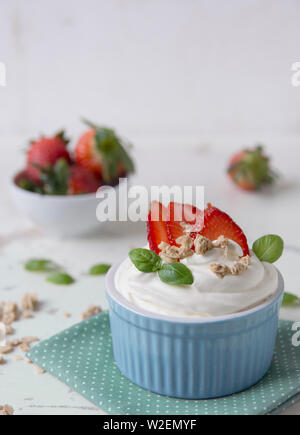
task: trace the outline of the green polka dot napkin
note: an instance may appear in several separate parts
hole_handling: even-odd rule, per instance
[[[224,398],[209,400],[187,400],[165,397],[147,391],[133,384],[122,375],[114,362],[113,358],[108,313],[104,312],[72,327],[35,346],[27,355],[34,362],[108,413],[124,415],[182,415],[203,415],[210,414],[233,415],[248,414],[252,415],[278,412],[279,408],[288,402],[294,403],[300,390],[300,348],[293,347],[291,341],[292,335],[291,322],[281,320],[275,355],[271,369],[261,382],[247,391]]]

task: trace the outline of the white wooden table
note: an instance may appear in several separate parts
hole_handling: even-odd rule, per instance
[[[79,321],[81,312],[90,304],[101,305],[103,309],[107,308],[104,292],[104,277],[90,277],[86,273],[90,266],[99,262],[111,263],[126,255],[131,248],[145,244],[146,235],[144,223],[137,224],[123,223],[109,224],[96,238],[73,240],[57,240],[45,238],[32,224],[16,213],[10,201],[8,191],[8,180],[12,173],[19,168],[23,157],[14,144],[23,142],[18,138],[6,138],[5,146],[15,150],[8,155],[1,174],[0,193],[1,208],[0,223],[0,300],[19,301],[25,292],[37,292],[42,305],[33,318],[14,323],[17,337],[36,334],[42,340]],[[273,146],[274,163],[284,175],[278,186],[258,194],[249,194],[238,191],[224,176],[224,166],[231,151],[238,148],[242,141],[217,138],[213,141],[200,144],[195,140],[172,139],[156,140],[136,138],[135,156],[138,162],[138,172],[133,183],[148,185],[174,184],[187,185],[206,185],[206,199],[229,212],[244,229],[251,241],[266,233],[278,233],[284,238],[287,248],[285,254],[278,264],[285,277],[288,291],[300,294],[299,262],[300,258],[300,234],[299,230],[300,200],[299,144],[296,138],[268,141]],[[0,404],[12,404],[16,414],[99,414],[103,412],[48,374],[37,375],[32,366],[15,360],[14,354],[6,355],[7,363],[0,366]],[[77,280],[73,286],[62,288],[46,283],[43,275],[27,273],[22,265],[29,257],[49,257],[64,266]],[[300,321],[300,309],[284,308],[281,313],[282,318]],[[300,403],[287,410],[284,414],[300,414]],[[65,312],[71,313],[71,318],[64,318]]]

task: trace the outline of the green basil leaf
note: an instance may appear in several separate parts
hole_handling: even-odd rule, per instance
[[[164,264],[158,272],[158,274],[161,280],[162,281],[168,284],[175,285],[191,285],[194,281],[193,275],[188,267],[181,263],[172,263],[170,264]]]
[[[25,269],[32,272],[47,272],[52,271],[58,268],[58,267],[53,261],[46,259],[31,259],[25,263]]]
[[[73,278],[69,275],[64,273],[55,273],[51,275],[45,279],[50,283],[58,285],[69,285],[74,283],[75,282]]]
[[[147,273],[154,272],[158,271],[162,266],[162,261],[160,257],[154,252],[150,250],[141,248],[137,248],[139,249],[134,249],[129,253],[129,257],[132,262],[139,271]]]
[[[105,264],[97,264],[90,268],[89,275],[97,275],[106,274],[110,268],[112,266]]]
[[[285,292],[282,304],[283,306],[296,305],[300,305],[300,298],[295,295],[294,295],[290,293]]]
[[[259,259],[261,261],[272,263],[276,262],[281,256],[283,252],[284,247],[284,243],[281,237],[277,235],[267,235],[262,237],[255,241],[252,248],[255,254]]]

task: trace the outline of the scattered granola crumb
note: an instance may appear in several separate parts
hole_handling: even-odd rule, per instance
[[[7,335],[11,335],[14,334],[14,330],[12,326],[10,325],[6,325],[6,333]]]
[[[34,365],[35,370],[37,374],[45,374],[46,372],[44,369],[36,365]]]
[[[17,355],[13,357],[15,358],[14,359],[17,361],[22,361],[23,359],[21,356]]]
[[[16,319],[15,314],[13,313],[9,313],[11,314],[5,314],[2,319],[2,322],[7,326],[14,322]]]
[[[13,408],[9,405],[5,404],[7,405],[1,406],[0,407],[0,415],[13,415],[14,413],[14,412]]]
[[[0,357],[0,365],[5,363],[5,361],[3,357],[1,355]]]
[[[33,364],[33,362],[27,357],[25,357],[25,363],[29,364]]]
[[[23,318],[28,319],[32,318],[33,316],[31,311],[25,310],[24,312],[23,310],[22,316]]]
[[[8,326],[12,323],[17,320],[18,316],[18,307],[16,303],[12,302],[3,302],[1,305],[1,313],[2,318],[1,321],[7,326]]]
[[[102,312],[102,310],[100,306],[90,305],[86,311],[82,313],[81,317],[83,321],[98,314]]]
[[[27,337],[23,337],[21,340],[22,343],[30,344],[34,342],[38,342],[40,340],[36,337],[32,336],[25,336]]]
[[[10,314],[12,313],[17,314],[18,308],[16,303],[14,302],[5,302],[4,305],[3,312],[4,316],[6,314]]]
[[[21,306],[23,310],[23,311],[27,311],[32,312],[36,309],[38,301],[38,295],[35,293],[26,293],[22,298],[21,302]]]
[[[231,271],[230,269],[227,265],[223,264],[211,264],[210,266],[210,270],[214,273],[220,278],[222,279],[227,275],[231,275]]]
[[[64,315],[63,316],[66,318],[70,318],[71,316],[71,314],[67,312],[62,314]]]
[[[8,342],[7,341],[7,345],[12,347],[16,347],[22,343],[19,339],[15,339],[13,340],[12,340]]]
[[[21,351],[25,353],[29,352],[30,349],[30,345],[26,343],[23,343],[18,346],[18,347]]]
[[[7,354],[11,352],[12,352],[13,348],[13,347],[9,345],[4,345],[6,346],[1,346],[0,349],[0,354]]]
[[[203,255],[214,247],[213,243],[208,239],[203,236],[199,235],[197,235],[194,241],[195,253],[198,255]]]

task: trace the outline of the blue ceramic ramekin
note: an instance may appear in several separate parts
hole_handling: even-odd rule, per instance
[[[256,308],[240,313],[216,318],[194,319],[178,318],[150,313],[135,306],[125,299],[117,290],[114,283],[115,273],[121,262],[110,269],[106,279],[106,292],[110,310],[110,320],[114,357],[121,372],[134,383],[153,392],[178,398],[195,399],[207,399],[229,395],[246,389],[258,382],[269,369],[273,356],[278,326],[279,311],[282,301],[284,286],[283,278],[279,272],[279,284],[275,295],[270,299]]]

